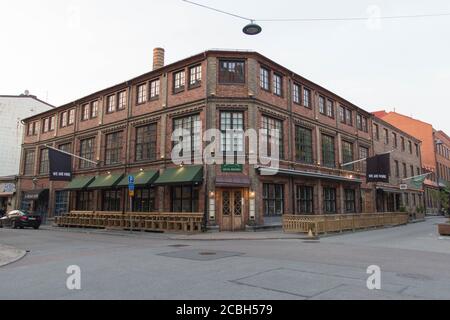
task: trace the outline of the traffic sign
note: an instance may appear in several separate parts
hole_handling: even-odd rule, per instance
[[[135,190],[129,190],[129,197],[134,197],[135,192],[133,191]]]
[[[400,184],[400,190],[407,190],[408,189],[408,185],[406,184]]]
[[[133,175],[129,175],[128,178],[128,183],[130,184],[134,184],[135,183],[135,179]]]

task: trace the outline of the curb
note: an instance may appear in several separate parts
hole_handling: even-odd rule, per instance
[[[0,244],[0,267],[3,267],[11,264],[20,260],[26,256],[27,252],[24,250]],[[7,252],[6,257],[2,257],[5,255],[4,252]]]
[[[291,239],[296,240],[312,240],[303,234],[299,234],[298,236],[293,236],[271,235],[266,237],[262,236],[254,236],[255,232],[244,232],[244,233],[254,235],[246,237],[244,236],[239,236],[230,238],[226,237],[208,238],[199,237],[196,235],[189,235],[169,233],[154,233],[160,235],[160,238],[165,240],[180,241],[222,241],[265,240],[287,240]],[[51,226],[46,226],[41,230],[52,231],[67,232],[71,232],[85,234],[94,234],[118,236],[132,236],[149,235],[154,234],[150,232],[133,231],[135,232],[131,233],[128,231],[112,231],[104,229],[88,229],[66,228],[59,228]]]

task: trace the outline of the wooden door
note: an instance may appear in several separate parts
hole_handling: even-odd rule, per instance
[[[244,193],[242,189],[225,189],[221,191],[220,204],[221,215],[222,219],[221,228],[222,231],[236,231],[243,230],[245,226],[244,223]]]

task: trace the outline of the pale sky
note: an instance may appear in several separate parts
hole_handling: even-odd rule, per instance
[[[327,88],[368,111],[381,109],[394,110],[421,119],[450,134],[450,16],[417,19],[329,22],[260,22],[264,32],[252,38],[241,33],[245,21],[196,7],[179,0],[131,0],[127,1],[107,0],[0,0],[0,94],[20,94],[26,89],[40,98],[58,106],[107,87],[150,71],[152,67],[152,48],[159,46],[166,48],[166,64],[212,48],[255,50],[309,79]],[[450,0],[339,0],[292,1],[286,0],[269,1],[263,0],[195,0],[201,3],[253,18],[317,18],[364,17],[379,12],[383,16],[440,13],[450,13]]]

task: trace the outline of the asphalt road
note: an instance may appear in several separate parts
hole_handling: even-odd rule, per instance
[[[164,234],[91,233],[60,230],[22,230],[0,229],[0,243],[30,251],[23,259],[0,269],[0,299],[239,299],[450,299],[450,239],[438,237],[436,224],[443,218],[430,218],[425,222],[399,227],[322,238],[319,242],[296,239],[205,241],[171,240]],[[381,267],[381,290],[368,290],[366,283],[368,278],[367,269],[371,264]],[[68,267],[74,265],[79,266],[81,271],[81,290],[69,290],[66,285]]]

